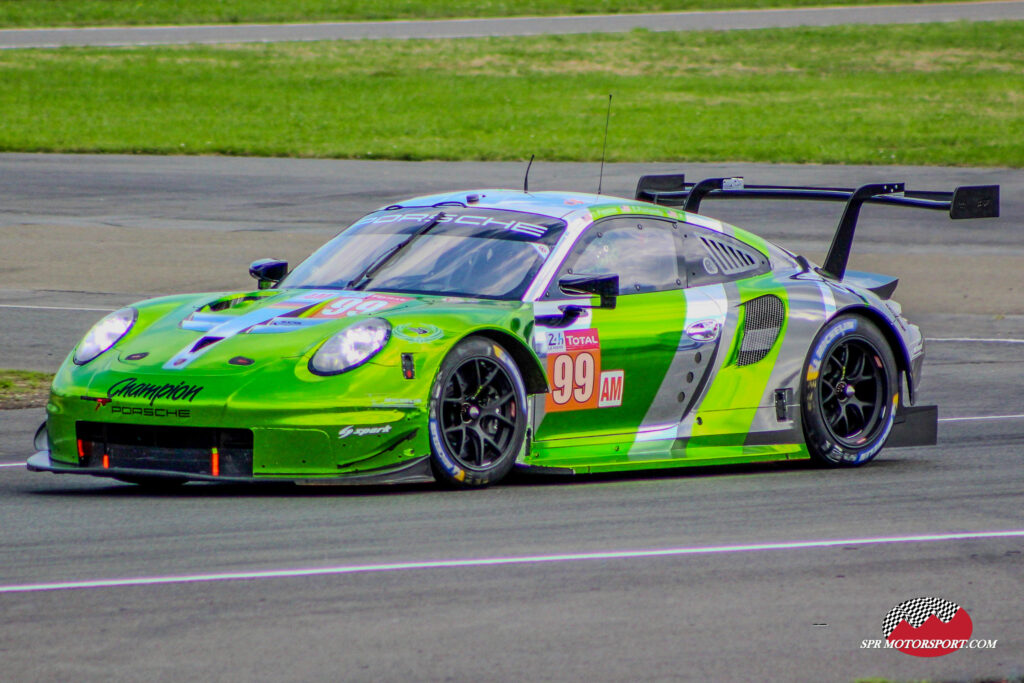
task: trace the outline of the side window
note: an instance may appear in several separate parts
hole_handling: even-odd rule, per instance
[[[686,279],[689,287],[733,281],[767,273],[771,268],[769,260],[761,252],[733,237],[701,227],[688,224],[681,226]]]
[[[638,216],[617,218],[600,221],[591,226],[576,245],[560,272],[564,274],[615,274],[619,275],[620,295],[677,289],[682,288],[683,278],[677,246],[678,223]]]

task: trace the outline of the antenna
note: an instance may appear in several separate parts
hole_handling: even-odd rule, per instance
[[[528,193],[528,179],[531,166],[534,159],[535,155],[532,154],[527,167],[524,179],[524,184],[523,189],[524,193]]]
[[[612,98],[612,94],[609,94],[608,99],[608,106],[606,116],[606,125],[603,144],[599,180],[599,184],[597,194],[600,195],[603,181],[603,172],[605,161],[608,131],[610,119],[610,113]]]

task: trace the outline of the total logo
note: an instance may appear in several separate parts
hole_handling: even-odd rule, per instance
[[[352,436],[380,435],[389,433],[392,429],[392,425],[387,424],[385,425],[362,427],[356,427],[351,425],[341,428],[338,433],[338,438],[343,439]]]
[[[586,329],[546,332],[546,352],[551,353],[561,353],[596,349],[600,348],[598,333],[596,329],[590,328]]]
[[[565,350],[568,351],[596,349],[600,348],[598,333],[596,329],[590,328],[588,329],[566,331],[564,335]]]

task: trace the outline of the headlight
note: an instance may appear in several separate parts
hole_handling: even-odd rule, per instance
[[[37,430],[37,431],[34,437],[33,444],[36,451],[49,450],[49,443],[47,422],[44,421]]]
[[[310,360],[309,368],[314,374],[325,375],[339,374],[363,364],[383,349],[390,337],[391,327],[387,321],[379,318],[371,318],[354,324],[328,339],[316,352]]]
[[[73,359],[75,364],[84,365],[110,348],[126,334],[132,328],[137,316],[137,311],[132,308],[124,308],[106,316],[92,327],[75,350]]]

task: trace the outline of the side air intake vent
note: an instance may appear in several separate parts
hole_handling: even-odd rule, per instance
[[[773,295],[765,295],[751,300],[743,304],[745,313],[742,338],[737,363],[740,366],[750,365],[759,361],[766,357],[778,338],[785,316],[785,308],[781,299]]]
[[[701,240],[708,253],[722,272],[729,275],[742,273],[756,269],[758,265],[758,259],[753,255],[737,247],[701,235]]]

